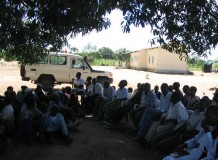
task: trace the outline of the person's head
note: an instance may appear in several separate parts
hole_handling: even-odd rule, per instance
[[[70,86],[67,86],[65,89],[66,93],[71,94],[72,90]]]
[[[191,86],[190,89],[190,96],[193,97],[196,95],[197,89],[195,86]]]
[[[208,106],[205,112],[205,119],[204,119],[206,123],[207,124],[211,126],[215,126],[218,125],[218,106],[216,105],[212,105]]]
[[[137,83],[137,88],[139,89],[141,85],[141,83]]]
[[[27,108],[34,108],[35,106],[35,99],[33,95],[26,95],[24,99],[24,103],[25,103]]]
[[[121,80],[118,85],[121,89],[122,88],[126,86],[127,86],[127,81],[125,80]]]
[[[80,79],[81,75],[81,72],[77,72],[76,74],[76,78],[79,79]]]
[[[174,86],[170,85],[169,84],[168,89],[170,92],[173,92],[173,87]]]
[[[110,82],[107,80],[105,80],[103,86],[103,87],[107,89],[108,88],[110,87]]]
[[[172,92],[172,93],[171,97],[170,102],[174,104],[179,103],[177,102],[181,101],[181,97],[179,93],[180,92]]]
[[[213,97],[213,101],[217,103],[218,103],[218,89],[216,89]]]
[[[195,105],[194,103],[194,107],[193,107],[195,111],[196,109],[200,112],[204,112],[207,107],[210,106],[211,102],[211,100],[206,96],[202,97]]]
[[[128,87],[128,93],[132,93],[133,92],[133,88],[132,87]]]
[[[155,85],[154,90],[156,92],[160,91],[159,90],[159,86],[157,85]]]
[[[87,82],[91,82],[92,81],[92,77],[90,76],[88,76],[86,80]]]
[[[142,83],[139,88],[139,92],[143,92],[144,86],[144,84]]]
[[[168,84],[166,83],[162,83],[161,88],[161,92],[164,96],[165,95],[168,93]]]
[[[151,87],[150,83],[145,83],[143,86],[143,90],[145,94],[149,93],[150,89],[151,91]]]
[[[50,110],[50,116],[52,116],[52,117],[56,116],[56,115],[58,112],[58,107],[59,109],[58,105],[54,104],[53,105]]]
[[[176,91],[178,91],[180,87],[180,83],[178,82],[174,82],[173,85],[173,89]]]
[[[8,86],[7,89],[7,91],[13,91],[13,87],[12,86]]]
[[[94,86],[97,82],[97,78],[93,78],[92,81],[92,83]]]
[[[27,86],[23,85],[21,87],[21,92],[24,93],[25,93],[25,91],[27,88]]]
[[[185,95],[189,95],[190,91],[190,89],[188,85],[184,85],[183,88],[183,92]]]

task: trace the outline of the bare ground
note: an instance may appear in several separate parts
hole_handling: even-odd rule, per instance
[[[20,139],[15,140],[15,141],[7,151],[5,155],[0,156],[0,160],[29,160],[27,159],[54,160],[76,159],[85,160],[103,160],[101,159],[110,160],[159,160],[164,156],[161,152],[152,150],[145,150],[135,142],[132,139],[134,135],[126,135],[125,133],[129,128],[129,123],[123,123],[123,120],[114,130],[109,130],[104,128],[101,122],[93,120],[92,118],[87,118],[85,121],[84,119],[78,129],[72,132],[71,136],[73,137],[74,141],[70,146],[61,145],[61,144],[52,145],[44,144],[37,142],[32,146],[27,146],[22,143]],[[214,73],[207,73],[195,72],[195,75],[191,76],[179,75],[172,75],[149,73],[149,79],[146,78],[146,71],[138,71],[126,69],[116,69],[112,67],[94,67],[104,70],[112,71],[114,76],[114,85],[116,86],[121,79],[126,79],[128,82],[128,86],[135,88],[138,82],[144,83],[147,82],[151,83],[152,87],[155,85],[159,85],[164,82],[171,84],[176,81],[180,82],[182,87],[185,84],[197,86],[198,90],[197,94],[201,97],[207,94],[211,99],[214,87],[218,87],[218,74]],[[9,85],[13,86],[15,91],[19,91],[20,86],[24,84],[31,88],[35,88],[35,84],[28,82],[21,81],[21,78],[19,74],[19,68],[16,62],[10,62],[0,67],[0,95],[3,95],[4,92]],[[65,85],[59,85],[54,88],[59,88]]]

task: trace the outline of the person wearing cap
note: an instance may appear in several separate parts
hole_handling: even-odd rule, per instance
[[[64,116],[59,113],[58,112],[58,105],[54,104],[51,108],[43,117],[43,131],[42,131],[48,141],[49,141],[59,135],[66,140],[66,143],[72,143],[72,139],[69,138],[69,132],[65,123]],[[60,133],[62,134],[59,134]]]

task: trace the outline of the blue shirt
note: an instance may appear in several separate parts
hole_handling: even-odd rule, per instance
[[[156,103],[158,103],[158,99],[155,93],[151,91],[149,91],[146,95],[143,91],[143,93],[141,97],[140,103],[140,107],[152,107],[156,108],[158,104]]]
[[[163,112],[167,112],[169,110],[170,104],[171,92],[168,92],[165,96],[162,94],[161,93],[160,101],[160,105],[159,110]]]
[[[114,92],[115,92],[113,87],[109,86],[109,88],[104,88],[103,91],[103,99],[106,101],[111,101],[114,96]]]
[[[125,87],[121,89],[119,87],[117,90],[116,95],[116,99],[120,100],[118,99],[124,99],[124,98],[128,99],[128,91]]]
[[[43,119],[45,123],[46,127],[46,131],[51,132],[55,132],[59,130],[60,129],[64,135],[68,135],[68,130],[64,120],[64,117],[59,113],[55,114],[57,115],[53,117],[54,116],[49,116],[51,115],[47,112],[44,116]]]

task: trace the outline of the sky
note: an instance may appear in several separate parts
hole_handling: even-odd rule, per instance
[[[89,42],[93,47],[93,45],[97,47],[97,49],[104,47],[107,47],[115,51],[122,48],[125,48],[130,51],[135,51],[147,48],[154,47],[149,42],[153,37],[152,33],[150,31],[150,27],[148,26],[144,27],[146,28],[137,27],[137,28],[133,26],[132,25],[130,33],[123,33],[121,26],[122,19],[123,19],[121,11],[117,10],[113,10],[111,14],[107,16],[111,21],[111,25],[109,29],[99,32],[93,31],[89,34],[84,36],[80,35],[79,35],[73,39],[69,39],[69,45],[70,43],[71,47],[75,47],[81,51],[83,50],[84,46],[86,46]],[[209,55],[207,59],[204,60],[218,58],[218,47],[214,50],[212,50],[212,54],[210,57]]]

